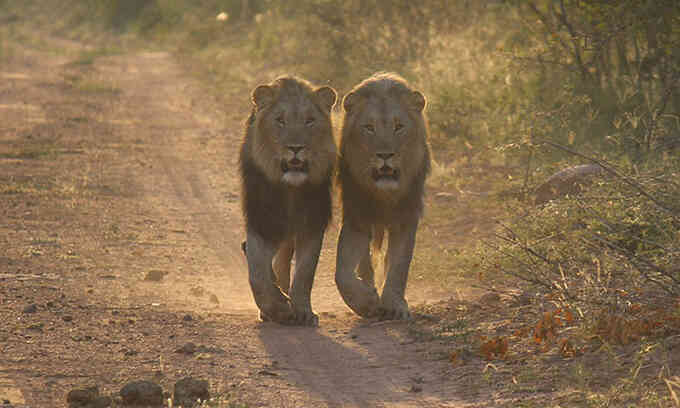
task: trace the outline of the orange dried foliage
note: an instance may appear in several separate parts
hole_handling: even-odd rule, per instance
[[[644,337],[648,337],[660,334],[666,331],[676,331],[680,330],[680,318],[671,314],[664,310],[646,310],[641,306],[636,304],[631,306],[630,314],[634,316],[617,315],[607,312],[601,313],[597,320],[595,330],[596,334],[605,341],[616,344],[626,345],[639,340]]]
[[[480,352],[481,356],[487,360],[504,359],[507,355],[509,344],[508,338],[503,336],[491,339],[487,339],[486,336],[481,336],[482,342],[480,346]]]
[[[559,351],[562,356],[566,358],[570,357],[574,357],[578,355],[582,354],[582,349],[576,347],[567,339],[562,339],[559,344]]]
[[[513,336],[521,338],[526,337],[528,336],[532,329],[532,327],[528,326],[522,328],[518,329],[517,329],[513,332]]]
[[[535,343],[539,344],[544,343],[549,344],[554,342],[557,337],[557,330],[564,325],[561,315],[563,313],[562,309],[558,309],[552,312],[548,312],[544,313],[543,317],[535,326],[533,332],[533,338]],[[569,316],[564,319],[568,321],[573,321],[573,315],[569,312]]]
[[[452,351],[449,355],[449,360],[451,364],[455,367],[455,366],[459,366],[463,364],[463,360],[460,356],[460,352],[458,351]]]

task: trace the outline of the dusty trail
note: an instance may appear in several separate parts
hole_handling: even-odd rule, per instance
[[[220,301],[220,312],[242,312],[254,321],[255,311],[247,282],[247,269],[240,250],[243,228],[237,196],[239,189],[236,173],[239,141],[241,136],[241,123],[227,122],[221,130],[222,118],[219,109],[189,102],[200,95],[199,85],[188,81],[167,53],[146,53],[131,56],[112,58],[102,63],[108,73],[116,77],[124,90],[127,119],[149,128],[149,136],[157,148],[148,153],[151,159],[161,162],[161,171],[143,177],[147,196],[157,210],[179,208],[173,215],[185,218],[186,228],[195,231],[195,257],[204,259],[209,269],[197,273],[207,273]],[[322,262],[318,271],[313,294],[314,309],[321,314],[321,329],[287,327],[271,324],[261,324],[257,334],[267,353],[291,384],[290,389],[281,394],[282,406],[370,407],[450,406],[442,396],[408,393],[424,376],[434,376],[438,363],[423,364],[422,357],[390,334],[388,329],[397,323],[370,325],[351,317],[333,285],[332,268],[336,228],[331,228],[328,233]],[[209,137],[216,148],[213,153],[201,145],[201,135]],[[244,116],[248,105],[223,107],[242,111]],[[242,102],[248,102],[247,96],[239,98]],[[164,217],[172,218],[173,214],[164,213]]]
[[[461,395],[446,384],[447,361],[426,356],[424,345],[408,340],[406,323],[376,323],[352,316],[338,294],[332,279],[337,228],[334,224],[327,233],[312,296],[313,307],[320,316],[320,328],[299,328],[259,322],[247,281],[247,270],[240,248],[243,232],[237,174],[238,148],[241,136],[241,122],[249,109],[248,89],[233,89],[227,106],[220,106],[198,82],[186,74],[167,52],[145,52],[98,58],[88,77],[113,84],[117,91],[95,115],[98,128],[87,135],[98,140],[102,153],[94,155],[101,178],[118,185],[120,192],[95,201],[91,210],[81,209],[64,222],[63,246],[73,245],[82,256],[82,265],[55,268],[63,280],[49,284],[45,293],[56,290],[66,293],[54,302],[75,317],[67,321],[40,306],[42,321],[54,319],[50,330],[29,336],[7,335],[9,344],[0,360],[0,390],[20,391],[28,406],[40,406],[46,401],[63,401],[68,388],[95,382],[114,393],[126,382],[140,376],[157,378],[166,387],[186,373],[208,378],[215,394],[237,393],[249,406],[284,407],[458,407]],[[25,70],[38,72],[49,64],[48,81],[64,81],[58,72],[65,62],[44,54]],[[174,351],[187,341],[223,350],[202,358],[188,359]],[[94,168],[75,161],[63,165],[89,179]],[[165,276],[160,282],[146,283],[142,277],[151,270],[160,270]],[[21,97],[38,106],[45,104],[37,90],[35,98],[26,92]],[[24,297],[16,297],[15,315],[19,316]],[[408,293],[413,304],[427,295]],[[20,83],[38,90],[42,86],[38,81]],[[20,396],[13,397],[15,407],[23,406]],[[19,291],[31,289],[15,282]],[[187,321],[186,313],[200,317]],[[110,236],[131,238],[102,239]]]

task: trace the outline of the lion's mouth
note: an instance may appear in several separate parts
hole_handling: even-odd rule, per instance
[[[290,160],[281,160],[282,180],[283,182],[291,186],[297,187],[302,185],[308,180],[309,166],[306,160],[301,160],[297,158],[294,158]]]
[[[281,160],[281,169],[284,174],[290,172],[294,172],[307,173],[309,169],[308,163],[307,161],[303,161],[297,158],[294,158],[290,160]]]
[[[377,182],[380,181],[398,181],[399,177],[399,170],[389,166],[385,165],[379,168],[374,168],[372,174],[373,179]]]

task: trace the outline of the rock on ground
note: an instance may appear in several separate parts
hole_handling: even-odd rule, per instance
[[[197,400],[205,401],[210,398],[209,387],[208,382],[204,380],[200,380],[191,377],[187,377],[180,380],[175,384],[173,398],[173,405],[188,407],[193,406]]]
[[[158,407],[163,406],[163,392],[161,387],[153,382],[141,380],[142,381],[134,381],[127,384],[120,390],[120,394],[124,406],[147,406]]]
[[[594,164],[573,166],[563,169],[554,174],[545,182],[536,189],[535,194],[535,204],[539,205],[568,194],[577,194],[583,186],[587,184],[594,176],[598,176],[603,174],[604,170],[600,165]]]

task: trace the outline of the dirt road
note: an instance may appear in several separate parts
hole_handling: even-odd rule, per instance
[[[337,227],[329,228],[313,293],[313,305],[320,318],[320,328],[285,327],[257,321],[240,246],[243,235],[237,175],[237,153],[241,135],[241,121],[249,111],[248,89],[235,87],[233,94],[217,99],[165,52],[135,52],[83,61],[77,44],[68,44],[56,53],[22,47],[0,70],[0,179],[2,190],[0,229],[0,318],[5,322],[0,329],[0,396],[16,407],[66,406],[65,395],[69,390],[96,384],[102,393],[115,394],[130,379],[152,379],[168,390],[186,374],[209,380],[212,394],[227,400],[268,407],[453,407],[472,405],[474,398],[463,403],[466,391],[449,384],[447,361],[423,344],[410,340],[407,323],[378,323],[355,318],[339,297],[332,278]],[[412,290],[406,295],[414,305],[428,296]],[[195,353],[177,352],[190,341],[199,347]]]

